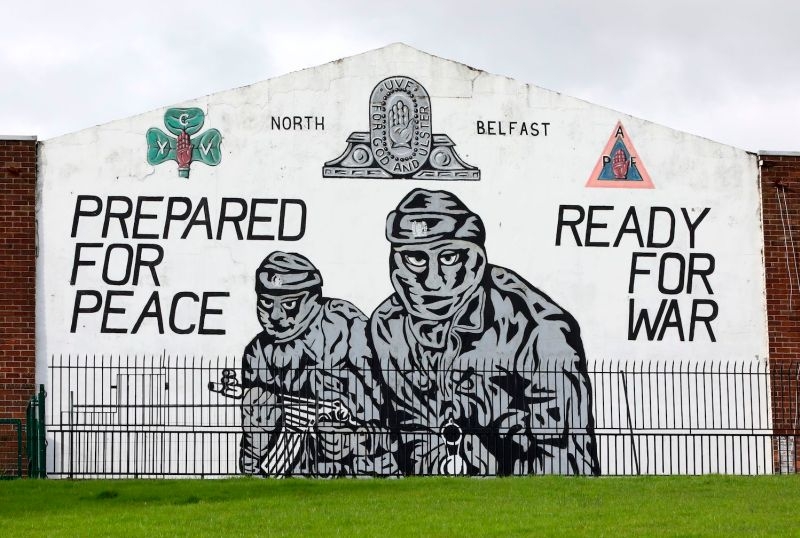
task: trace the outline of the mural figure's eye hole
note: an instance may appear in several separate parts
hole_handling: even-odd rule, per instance
[[[295,308],[297,304],[297,299],[292,299],[290,300],[286,300],[282,302],[282,305],[284,309],[291,310]]]
[[[450,266],[455,264],[459,261],[460,257],[458,252],[452,251],[443,251],[439,256],[439,260],[441,265]]]
[[[425,266],[428,260],[424,256],[417,254],[405,254],[404,257],[406,263],[411,266],[415,268],[420,268]]]
[[[262,308],[266,309],[270,309],[274,306],[274,301],[261,298],[263,299],[259,299],[259,302]]]

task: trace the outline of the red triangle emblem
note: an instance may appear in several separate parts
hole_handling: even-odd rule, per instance
[[[585,186],[596,188],[639,188],[650,189],[654,188],[652,181],[629,136],[621,122],[618,122]]]

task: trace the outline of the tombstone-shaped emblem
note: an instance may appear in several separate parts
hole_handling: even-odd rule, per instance
[[[480,180],[480,170],[467,164],[456,154],[452,140],[446,135],[432,133],[430,97],[424,87],[416,80],[403,76],[393,76],[379,82],[372,91],[369,102],[369,132],[354,132],[347,139],[347,148],[341,156],[323,165],[323,177],[371,177],[385,179],[400,178],[446,180]]]
[[[147,148],[147,162],[152,165],[157,165],[172,159],[178,163],[178,171],[179,177],[189,178],[190,164],[196,161],[215,167],[221,160],[221,133],[216,129],[209,129],[196,138],[190,138],[198,133],[204,124],[205,114],[200,108],[170,108],[165,112],[164,121],[166,129],[177,137],[172,137],[157,128],[151,128],[146,132]]]

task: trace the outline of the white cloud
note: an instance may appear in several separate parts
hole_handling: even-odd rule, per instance
[[[579,0],[483,1],[473,0],[407,1],[390,5],[366,1],[314,2],[264,2],[196,0],[190,3],[143,0],[134,4],[92,1],[9,4],[3,7],[4,30],[0,35],[0,132],[48,137],[213,92],[244,85],[402,40],[431,53],[558,91],[746,149],[796,149],[800,143],[800,33],[796,31],[800,4],[792,0],[764,0],[757,5],[749,1],[673,0],[584,2]]]

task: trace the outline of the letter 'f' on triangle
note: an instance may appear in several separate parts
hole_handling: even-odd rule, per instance
[[[642,161],[622,123],[618,121],[602,153],[585,186],[595,188],[638,188],[653,189],[654,185]]]

